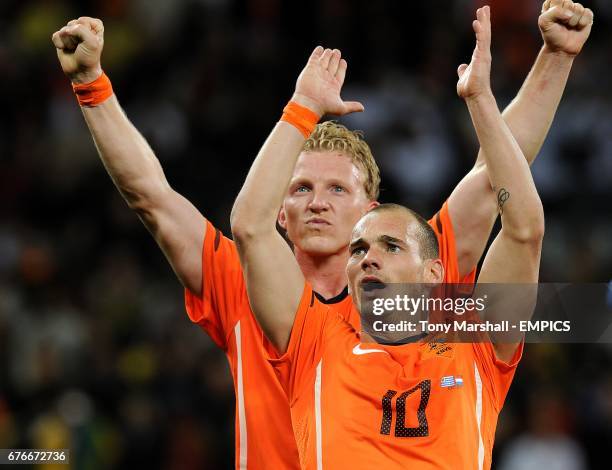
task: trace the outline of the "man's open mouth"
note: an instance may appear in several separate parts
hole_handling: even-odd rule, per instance
[[[361,281],[361,285],[364,292],[375,291],[375,290],[384,289],[387,285],[379,279],[373,276],[365,276]]]

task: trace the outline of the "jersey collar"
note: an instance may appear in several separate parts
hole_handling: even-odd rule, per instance
[[[340,302],[344,300],[348,295],[348,285],[344,287],[344,288],[339,294],[329,299],[325,299],[322,295],[317,292],[314,292],[315,295],[320,302],[324,304],[335,304]]]

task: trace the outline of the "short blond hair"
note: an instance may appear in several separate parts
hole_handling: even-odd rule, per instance
[[[364,188],[369,199],[373,201],[377,200],[379,195],[380,175],[380,171],[371,152],[370,148],[364,139],[362,131],[352,131],[337,122],[331,121],[327,121],[318,124],[313,132],[304,144],[303,151],[337,151],[345,153],[352,161],[364,174]]]

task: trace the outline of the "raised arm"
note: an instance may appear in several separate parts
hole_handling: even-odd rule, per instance
[[[251,307],[265,333],[279,351],[284,352],[288,343],[295,315],[304,287],[304,277],[288,245],[276,229],[277,216],[292,175],[295,164],[307,136],[290,122],[280,121],[274,128],[255,159],[234,205],[231,216],[232,232],[237,245],[246,282]],[[311,125],[325,113],[341,115],[364,109],[360,103],[341,101],[340,92],[345,76],[347,64],[338,51],[316,47],[297,81],[295,92],[291,101],[306,108],[304,112],[312,118]]]
[[[545,0],[538,23],[544,43],[528,76],[518,94],[504,111],[503,118],[530,164],[535,160],[548,132],[564,90],[574,59],[584,45],[590,33],[593,20],[593,12],[580,4],[565,0]],[[497,215],[496,202],[488,172],[487,162],[481,146],[475,166],[460,182],[449,197],[449,209],[454,228],[460,273],[464,275],[471,271],[482,255]]]
[[[104,166],[127,203],[139,216],[160,246],[182,284],[196,295],[200,294],[202,283],[202,268],[201,253],[205,228],[205,219],[191,203],[171,188],[166,179],[160,163],[144,138],[130,122],[113,94],[101,103],[81,108]],[[81,16],[78,20],[73,20],[51,36],[62,68],[74,85],[92,84],[102,76],[101,57],[104,39],[104,29],[101,20]]]
[[[456,91],[465,100],[483,151],[490,177],[496,192],[498,209],[501,215],[502,228],[487,253],[478,283],[536,283],[538,279],[539,265],[544,227],[543,208],[534,184],[528,164],[511,132],[500,113],[490,87],[490,39],[491,35],[489,6],[477,10],[477,19],[473,24],[477,42],[470,65],[463,64],[458,68],[459,80]],[[516,348],[516,344],[497,344],[494,347],[499,358],[509,361]]]

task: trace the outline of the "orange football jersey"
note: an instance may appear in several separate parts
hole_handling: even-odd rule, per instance
[[[236,469],[300,469],[297,449],[292,429],[290,410],[285,393],[268,358],[276,356],[251,311],[237,251],[233,242],[224,236],[208,221],[202,255],[203,277],[202,296],[196,296],[186,289],[185,294],[186,309],[190,319],[208,333],[215,343],[225,351],[231,370],[236,395],[235,440],[235,455]],[[446,282],[473,282],[474,272],[463,280],[459,280],[452,227],[446,202],[439,213],[429,221],[439,240],[441,258],[446,268]],[[353,306],[352,300],[345,289],[341,295],[327,301],[319,296],[318,301],[333,304],[333,309],[355,325],[359,325],[359,317]]]
[[[392,346],[375,343],[361,343],[359,333],[329,306],[318,302],[307,282],[296,317],[287,351],[281,358],[272,360],[289,399],[294,430],[303,470],[340,468],[363,469],[482,469],[491,467],[491,456],[497,420],[522,352],[522,343],[509,364],[497,359],[491,343],[456,343],[426,342]]]

